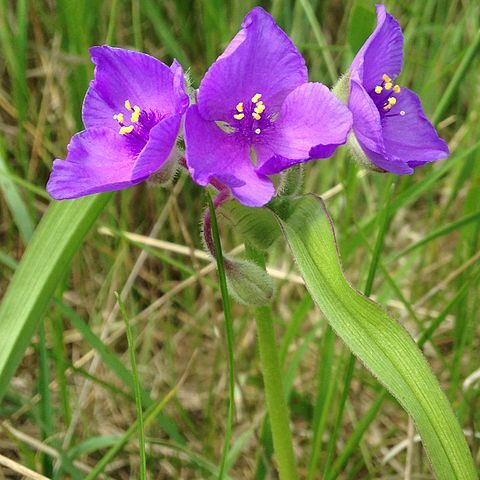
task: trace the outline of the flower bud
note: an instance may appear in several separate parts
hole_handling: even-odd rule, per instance
[[[233,259],[226,256],[224,260],[225,262],[225,269],[230,293],[237,301],[246,305],[255,306],[261,306],[270,303],[273,297],[274,291],[274,286],[271,277],[261,268],[250,261]]]
[[[249,208],[237,202],[225,202],[220,208],[219,213],[225,218],[230,221],[243,240],[250,243],[257,249],[261,251],[267,251],[279,236],[281,232],[277,222],[271,212],[265,208]]]
[[[280,184],[277,190],[277,195],[288,196],[297,195],[301,193],[304,181],[304,164],[300,163],[282,172]]]
[[[350,72],[345,73],[347,74],[341,76],[333,87],[332,92],[341,102],[348,106],[348,104],[350,93]]]
[[[172,150],[168,159],[162,167],[150,176],[147,182],[151,185],[165,187],[169,186],[177,173],[179,169],[180,165],[180,159],[182,156],[183,152],[181,152],[177,146]]]

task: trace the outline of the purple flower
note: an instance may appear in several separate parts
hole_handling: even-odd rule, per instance
[[[395,79],[400,73],[403,63],[403,36],[400,26],[394,17],[387,13],[384,5],[377,5],[377,23],[376,28],[356,56],[346,77],[350,79],[350,87],[348,105],[353,115],[353,128],[354,136],[349,143],[355,156],[363,163],[373,164],[377,170],[386,171],[398,174],[412,174],[415,168],[436,160],[447,157],[449,153],[447,144],[439,137],[431,123],[424,115],[420,100],[414,92],[395,83]]]
[[[170,68],[156,59],[146,54],[105,46],[90,48],[91,57],[95,66],[95,78],[88,89],[83,106],[83,119],[86,130],[74,135],[68,147],[67,160],[55,160],[50,178],[47,185],[47,190],[54,199],[75,198],[95,193],[122,189],[144,181],[166,164],[174,147],[183,116],[189,103],[184,87],[183,72],[181,67],[175,60]]]
[[[240,31],[208,71],[200,85],[197,104],[191,106],[187,112],[185,126],[186,161],[194,180],[201,185],[219,182],[230,188],[234,196],[245,205],[257,207],[266,204],[275,193],[274,185],[267,175],[275,174],[300,162],[331,156],[337,146],[344,143],[352,123],[350,111],[323,85],[318,83],[308,83],[306,66],[302,57],[287,35],[277,26],[273,18],[258,6],[246,15]]]

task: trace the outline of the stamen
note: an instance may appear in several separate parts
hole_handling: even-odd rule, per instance
[[[382,86],[378,85],[375,88],[375,93],[380,94],[383,90]]]
[[[118,121],[119,124],[123,123],[124,119],[124,115],[122,113],[118,113],[113,116],[113,119]]]
[[[131,110],[132,110],[131,104],[129,100],[127,99],[124,104],[126,109],[130,111]]]
[[[243,102],[239,102],[236,106],[236,110],[240,113],[244,112],[243,111],[243,109],[244,105]]]
[[[397,103],[397,99],[394,97],[389,97],[388,99],[388,103],[393,106],[394,105]]]
[[[122,126],[119,131],[119,134],[124,135],[133,131],[134,127],[133,125],[128,125],[130,126]]]
[[[393,89],[394,92],[396,93],[400,93],[401,89],[399,85],[395,85]]]
[[[385,83],[385,88],[387,91],[392,89],[393,85],[390,81],[389,81]]]
[[[252,116],[255,120],[260,120],[261,118],[261,117],[258,113],[254,112],[253,111]]]
[[[136,123],[139,121],[140,111],[140,109],[136,104],[133,108],[134,112],[131,115],[131,122]]]
[[[255,131],[255,132],[257,135],[261,133],[261,129],[259,128],[258,127]]]
[[[382,77],[383,81],[386,82],[391,82],[392,79],[386,74],[383,74]]]
[[[262,96],[262,94],[258,93],[256,93],[251,99],[252,103],[257,103],[259,101]]]
[[[254,110],[256,113],[261,114],[265,109],[266,108],[264,104],[259,102],[258,102]]]
[[[238,114],[234,114],[233,117],[237,120],[242,120],[244,117],[245,116],[244,113],[240,113]]]

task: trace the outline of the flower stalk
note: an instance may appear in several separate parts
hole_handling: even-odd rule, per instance
[[[261,368],[263,376],[266,404],[270,423],[278,472],[281,480],[294,480],[299,479],[293,447],[292,437],[289,424],[289,411],[287,406],[285,392],[282,380],[283,375],[278,356],[278,348],[275,337],[272,311],[270,306],[262,306],[257,308],[255,313]],[[264,268],[264,256],[247,244],[246,251],[249,258]]]
[[[226,465],[232,432],[235,409],[234,397],[235,387],[234,353],[233,326],[231,311],[231,305],[228,290],[221,244],[218,229],[215,208],[224,199],[219,195],[214,203],[207,189],[206,193],[209,211],[207,212],[205,226],[208,231],[208,236],[212,245],[213,251],[217,253],[216,257],[222,301],[224,312],[225,324],[227,339],[229,374],[229,400],[227,424],[224,442],[223,451],[219,474],[219,480],[223,479],[226,472]]]

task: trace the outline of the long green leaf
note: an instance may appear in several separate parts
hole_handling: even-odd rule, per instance
[[[279,220],[301,273],[312,296],[336,332],[352,351],[391,392],[415,422],[438,479],[443,480],[461,479],[466,480],[478,478],[465,438],[447,399],[417,346],[407,332],[380,307],[354,289],[345,278],[340,263],[332,223],[320,198],[311,195],[292,200],[289,216]]]
[[[41,320],[55,289],[69,267],[70,261],[93,224],[111,197],[111,193],[72,201],[52,204],[39,225],[8,288],[0,308],[0,399],[1,399],[25,351]]]
[[[27,243],[33,235],[34,226],[29,213],[15,184],[9,176],[9,169],[6,161],[3,143],[3,139],[0,138],[0,190],[3,194],[6,202],[24,242]]]

